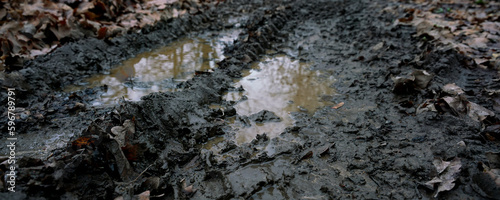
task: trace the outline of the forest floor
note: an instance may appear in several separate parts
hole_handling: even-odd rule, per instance
[[[0,147],[3,156],[15,153],[15,158],[0,156],[0,169],[4,178],[0,181],[1,199],[295,199],[500,199],[500,99],[499,58],[500,40],[499,3],[492,1],[393,1],[377,0],[257,1],[233,0],[220,3],[166,5],[165,1],[147,1],[168,11],[158,15],[146,6],[132,6],[138,18],[120,18],[118,10],[100,10],[99,5],[71,5],[78,8],[65,10],[80,13],[72,22],[89,25],[65,35],[61,23],[55,28],[48,22],[31,30],[29,26],[1,29],[4,72],[0,76],[2,88],[15,88],[15,110],[8,110],[8,91],[0,95],[3,105],[0,126],[4,134],[13,126],[17,130],[12,136],[1,134],[6,144]],[[107,73],[121,62],[136,55],[171,43],[182,37],[193,37],[209,31],[222,31],[237,27],[244,29],[235,42],[224,49],[225,57],[212,71],[198,72],[193,78],[176,85],[178,91],[152,93],[137,101],[124,101],[112,106],[93,106],[91,102],[106,90],[105,86],[68,93],[62,89],[94,74]],[[325,105],[315,110],[305,109],[290,113],[294,122],[277,136],[260,133],[250,142],[238,143],[234,138],[238,131],[233,124],[245,127],[273,123],[280,120],[274,112],[264,110],[247,116],[238,113],[236,106],[247,99],[232,101],[224,99],[227,92],[246,90],[235,85],[256,62],[277,55],[284,55],[308,65],[335,93],[319,95]],[[14,125],[8,125],[8,112],[15,113]],[[209,148],[199,144],[208,144],[216,138],[223,138]],[[8,145],[12,137],[17,138],[14,150]],[[58,19],[66,15],[51,13]],[[10,172],[17,173],[12,182]]]

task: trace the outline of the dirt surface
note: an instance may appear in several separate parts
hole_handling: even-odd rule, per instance
[[[498,171],[500,167],[497,124],[499,83],[496,71],[476,67],[472,59],[450,48],[436,45],[415,35],[415,26],[392,23],[406,14],[402,9],[388,12],[383,8],[398,6],[396,1],[321,1],[307,2],[295,1],[271,2],[234,0],[219,5],[201,14],[188,15],[162,22],[152,28],[109,40],[86,39],[65,45],[51,53],[26,63],[23,69],[3,75],[3,87],[16,87],[17,106],[18,152],[24,152],[18,160],[16,194],[3,189],[2,198],[91,199],[382,199],[494,199],[499,197]],[[216,31],[234,27],[231,18],[239,17],[243,30],[235,44],[225,49],[226,57],[213,72],[200,73],[192,79],[178,85],[179,92],[151,93],[138,102],[122,102],[116,106],[92,107],[87,104],[106,88],[92,88],[72,94],[62,93],[61,88],[93,74],[105,72],[118,63],[139,53],[168,43],[183,35],[197,34],[207,30]],[[234,80],[242,77],[242,72],[269,52],[286,55],[296,60],[311,63],[310,69],[319,71],[322,77],[336,79],[332,86],[338,94],[321,96],[322,101],[330,101],[333,106],[325,106],[313,112],[292,112],[295,123],[277,137],[271,138],[264,134],[257,135],[252,142],[239,145],[232,139],[237,132],[229,124],[230,119],[236,119],[234,123],[245,123],[243,119],[266,123],[280,120],[273,112],[264,111],[248,116],[238,116],[234,106],[237,102],[223,100],[224,92],[239,90],[233,86]],[[8,173],[7,158],[2,158],[1,172]],[[52,143],[42,140],[56,134],[62,135]],[[210,149],[202,146],[215,138],[220,138]],[[0,128],[7,130],[6,119],[2,118]],[[449,90],[451,82],[462,89]],[[2,146],[2,152],[8,152],[7,146]],[[6,102],[6,92],[1,99]]]

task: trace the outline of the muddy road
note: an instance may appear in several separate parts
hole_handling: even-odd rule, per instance
[[[4,74],[1,80],[4,88],[13,87],[16,92],[16,164],[15,193],[8,191],[9,157],[2,156],[2,199],[330,199],[498,199],[500,195],[500,168],[497,91],[500,87],[496,70],[476,67],[470,59],[451,48],[434,43],[417,35],[415,27],[393,23],[405,15],[398,2],[386,1],[277,1],[269,2],[232,0],[197,14],[163,21],[140,32],[105,40],[85,39],[62,46],[52,53],[27,62],[22,69]],[[173,44],[186,46],[186,40],[217,41],[226,33],[237,29],[238,34],[218,50],[199,50],[203,52],[224,52],[222,57],[200,57],[200,68],[188,68],[187,75],[167,77],[169,81],[154,86],[158,90],[132,101],[113,97],[111,103],[101,101],[112,86],[84,82],[106,82],[104,78],[91,79],[97,75],[112,75],[119,64],[139,54]],[[118,84],[128,88],[144,85],[153,88],[151,81],[133,80],[125,73]],[[8,124],[5,116],[1,121],[2,132],[7,133]],[[3,145],[0,149],[8,156],[9,146]],[[2,92],[2,101],[7,102],[7,93]],[[176,52],[162,62],[175,59]],[[8,142],[8,134],[2,134],[2,140]],[[185,57],[191,61],[199,58]]]

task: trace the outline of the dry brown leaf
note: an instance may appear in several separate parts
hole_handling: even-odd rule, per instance
[[[149,200],[150,196],[150,191],[148,190],[146,191],[145,191],[139,194],[138,197],[139,200]]]
[[[344,104],[344,102],[341,102],[332,107],[333,109],[337,109],[343,106]]]
[[[417,107],[416,113],[418,114],[428,111],[437,112],[437,110],[434,104],[434,100],[430,99],[428,99],[425,101]]]
[[[500,22],[485,22],[481,24],[482,28],[486,31],[490,32],[492,34],[500,34]]]
[[[56,45],[51,46],[53,47],[46,47],[40,50],[36,49],[34,49],[30,50],[30,52],[29,57],[30,55],[32,59],[33,58],[40,55],[44,55],[51,52],[52,51],[58,46]]]
[[[479,37],[477,38],[472,38],[466,41],[466,42],[470,47],[475,48],[486,48],[487,46],[488,40],[487,38]]]
[[[2,20],[7,14],[7,10],[4,8],[0,8],[0,20]]]
[[[477,121],[482,121],[488,117],[489,116],[495,116],[495,113],[475,103],[471,102],[470,101],[467,105],[468,115],[470,117],[474,120]]]
[[[104,39],[106,37],[107,33],[107,27],[102,27],[98,30],[97,34],[97,38],[100,39]]]
[[[479,58],[473,58],[476,64],[481,65],[479,64],[483,64],[489,61],[491,59]]]
[[[481,22],[485,21],[488,17],[487,14],[483,11],[476,13],[475,16],[475,20]]]
[[[81,2],[76,10],[76,14],[78,15],[88,12],[89,10],[94,8],[94,4],[93,2],[83,1],[85,2]]]

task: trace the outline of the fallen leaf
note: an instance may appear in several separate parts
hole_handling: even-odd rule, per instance
[[[485,154],[488,161],[489,166],[484,163],[480,162],[478,166],[480,172],[476,174],[472,177],[473,183],[472,188],[482,196],[487,198],[494,199],[500,199],[500,153],[496,152],[488,152]]]
[[[472,185],[473,189],[477,191],[478,193],[487,198],[494,199],[500,199],[500,169],[485,169],[484,171],[474,175],[472,179],[474,184]]]
[[[106,37],[107,29],[106,27],[102,27],[98,30],[97,34],[97,38],[100,39],[104,39]]]
[[[500,169],[500,152],[486,152],[485,154],[490,166],[490,168],[496,168]]]
[[[433,75],[424,70],[417,70],[411,73],[411,75],[415,77],[414,81],[417,86],[421,89],[423,89],[427,87],[428,83],[432,80],[433,76]]]
[[[489,61],[489,59],[481,58],[473,58],[476,64],[480,65],[485,63]]]
[[[120,147],[124,147],[125,145],[129,143],[129,141],[135,132],[135,126],[133,121],[129,120],[125,120],[122,126],[116,126],[112,128],[111,127],[111,131],[115,136],[114,138],[117,140],[120,145]]]
[[[372,51],[377,51],[383,48],[384,44],[384,42],[379,42],[378,44],[372,47]]]
[[[436,112],[437,112],[437,109],[435,108],[434,101],[433,99],[428,99],[421,104],[417,107],[416,113],[419,114],[423,112],[429,111]]]
[[[413,82],[414,84],[415,77],[412,76],[408,77],[402,77],[399,76],[391,78],[393,80],[395,84],[394,85],[393,92],[397,94],[407,94],[413,91],[414,91],[415,88]]]
[[[449,166],[451,162],[444,161],[440,158],[435,158],[433,161],[434,166],[435,166],[438,173],[439,174],[440,174]]]
[[[470,47],[475,48],[486,48],[487,46],[488,40],[487,38],[483,38],[477,37],[479,38],[472,38],[466,41],[466,42]]]
[[[495,113],[477,104],[472,102],[468,102],[467,106],[468,116],[472,118],[473,120],[478,121],[482,121],[488,117],[489,116],[495,116]]]
[[[53,51],[57,46],[58,45],[54,45],[51,47],[46,47],[40,50],[36,49],[32,49],[30,52],[30,56],[33,58],[40,55],[44,55]]]
[[[89,136],[82,136],[72,142],[72,146],[79,149],[86,146],[93,144],[96,140],[93,138]]]
[[[76,14],[78,15],[83,14],[89,11],[89,10],[94,8],[94,2],[92,1],[84,1],[79,4],[78,5],[78,9],[77,7],[75,15]]]
[[[435,192],[434,197],[437,197],[440,192],[452,190],[455,185],[454,181],[455,181],[457,177],[461,170],[461,166],[462,166],[460,159],[456,157],[450,162],[442,161],[442,159],[438,158],[434,159],[433,163],[436,168],[438,172],[438,176],[433,178],[432,180],[425,183],[428,187],[433,188],[437,185],[438,187],[436,191]]]
[[[191,193],[195,190],[193,190],[193,185],[189,185],[191,186],[184,187],[183,189],[185,193]]]
[[[145,191],[139,194],[138,197],[139,200],[149,200],[150,196],[150,191],[148,190],[146,191]]]
[[[500,34],[500,22],[483,22],[481,25],[484,30],[490,32],[492,34]]]
[[[451,84],[445,84],[447,85],[443,86],[442,90],[446,93],[450,94],[451,95],[459,95],[464,93],[464,91],[454,83],[449,83]]]
[[[462,115],[467,113],[467,109],[466,105],[467,101],[464,96],[460,95],[461,96],[456,96],[452,97],[448,96],[449,97],[444,97],[442,98],[454,112],[454,114],[458,115]]]
[[[343,106],[344,104],[344,102],[341,102],[332,107],[333,109],[337,109]]]
[[[398,20],[399,22],[406,23],[411,22],[413,20],[413,16],[408,16],[410,17],[400,18]]]

